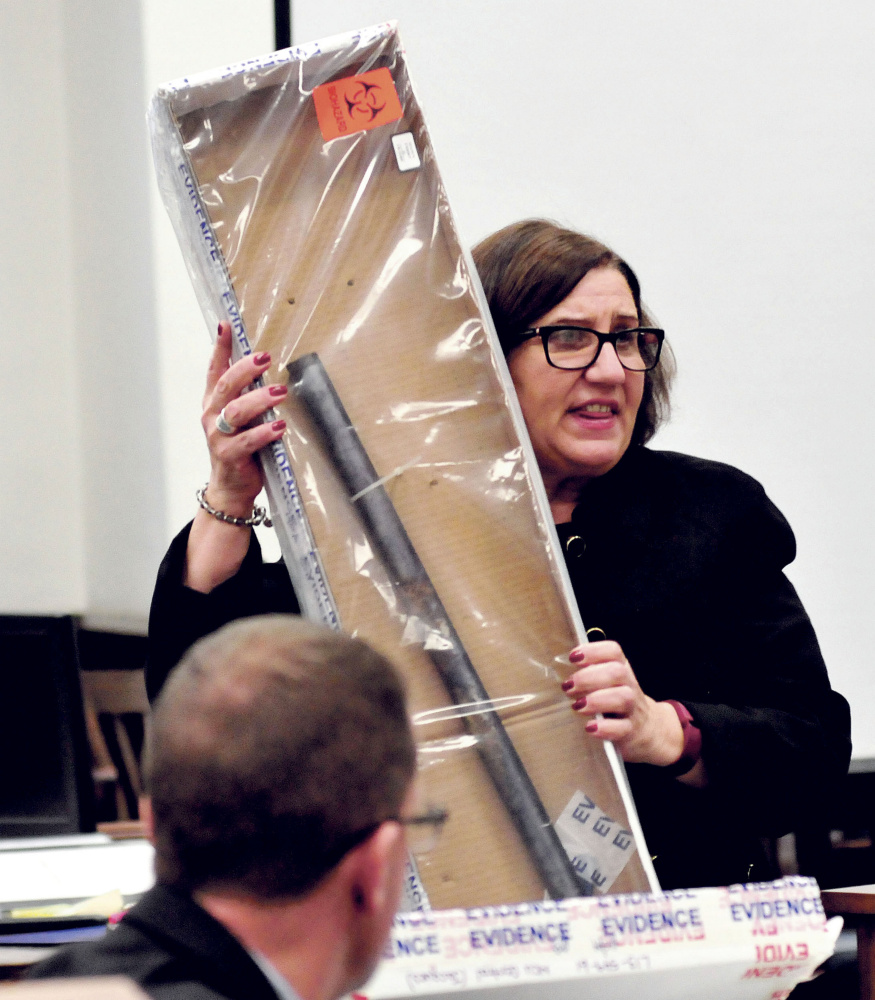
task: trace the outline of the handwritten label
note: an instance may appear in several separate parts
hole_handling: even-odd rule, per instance
[[[392,136],[392,143],[399,171],[404,172],[421,168],[421,162],[412,132],[398,133]]]

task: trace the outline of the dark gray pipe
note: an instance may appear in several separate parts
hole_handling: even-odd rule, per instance
[[[407,612],[416,616],[437,639],[424,649],[433,662],[454,704],[489,703],[490,697],[466,653],[384,487],[373,485],[379,478],[318,355],[308,354],[287,365],[293,389],[322,435],[327,450],[351,497],[367,490],[355,503],[371,542],[407,606]],[[576,874],[529,777],[496,711],[484,710],[464,717],[465,726],[477,739],[477,749],[501,799],[513,821],[550,896],[559,899],[592,894],[593,886]]]

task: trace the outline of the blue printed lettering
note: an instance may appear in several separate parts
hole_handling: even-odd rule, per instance
[[[640,934],[650,931],[675,930],[684,930],[702,927],[701,913],[698,906],[687,910],[663,911],[652,911],[645,914],[627,914],[622,916],[601,918],[602,932],[605,936],[614,937],[623,935]]]
[[[595,803],[584,795],[584,801],[577,804],[574,809],[571,817],[582,825],[587,823],[590,816],[591,812],[595,807]]]
[[[608,818],[604,816],[600,816],[598,820],[594,823],[593,828],[594,832],[595,832],[604,838],[610,832],[612,824]]]
[[[504,927],[489,929],[472,929],[469,933],[471,948],[485,948],[531,944],[538,942],[553,944],[570,941],[570,928],[566,922],[538,925],[527,925],[514,928]]]
[[[440,954],[437,935],[428,935],[426,936],[417,936],[405,939],[396,939],[395,944],[396,952],[397,956],[408,955],[420,956],[430,954]]]
[[[824,913],[823,906],[819,898],[806,897],[798,900],[792,900],[780,899],[772,901],[757,901],[749,903],[740,902],[730,903],[730,913],[733,920],[737,922],[745,920],[766,920],[776,918],[785,918],[794,915],[808,915]]]

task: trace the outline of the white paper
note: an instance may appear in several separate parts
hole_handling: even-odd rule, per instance
[[[142,894],[154,884],[154,850],[147,840],[128,840],[99,845],[0,852],[0,904],[8,907],[9,903],[82,899],[102,894],[116,889],[126,896]]]

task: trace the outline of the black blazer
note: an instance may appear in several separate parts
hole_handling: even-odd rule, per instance
[[[685,703],[703,734],[703,754],[711,783],[707,791],[691,789],[650,764],[626,767],[647,841],[663,888],[719,885],[779,875],[768,862],[760,839],[787,832],[806,819],[812,802],[827,802],[846,772],[850,755],[850,718],[846,700],[832,691],[812,626],[783,569],[795,556],[795,542],[788,524],[755,480],[730,466],[678,454],[635,447],[609,473],[588,483],[568,525],[557,526],[584,625],[597,626],[623,647],[645,692],[657,700],[672,698]],[[237,616],[298,610],[284,564],[263,564],[255,537],[239,574],[206,596],[181,587],[188,528],[175,539],[161,568],[152,606],[147,684],[153,697],[189,643]]]
[[[130,977],[150,996],[159,1000],[277,1000],[276,992],[248,953],[234,937],[189,897],[157,884],[102,940],[69,945],[28,971],[27,978],[39,979],[118,975]]]
[[[812,802],[822,809],[846,773],[850,756],[850,713],[845,699],[832,691],[812,626],[783,569],[795,557],[795,541],[789,525],[755,480],[731,466],[669,452],[632,448],[614,470],[588,483],[569,525],[560,526],[567,564],[585,626],[597,626],[621,644],[645,693],[658,700],[673,698],[686,705],[703,734],[702,751],[710,781],[707,791],[690,789],[651,765],[627,765],[627,772],[656,869],[664,886],[721,885],[780,874],[766,865],[759,838],[780,835],[809,819]]]

